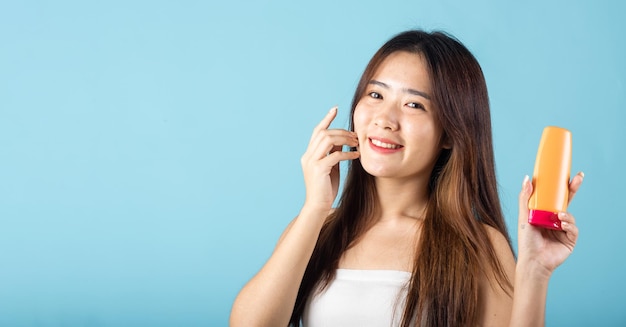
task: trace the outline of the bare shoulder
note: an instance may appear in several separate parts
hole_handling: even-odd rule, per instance
[[[503,256],[508,256],[510,255],[513,259],[513,254],[509,245],[507,238],[499,231],[495,228],[489,225],[483,224],[483,226],[487,232],[490,241],[499,257]]]
[[[496,228],[483,224],[483,226],[487,232],[490,241],[492,245],[498,260],[502,268],[510,281],[512,282],[514,278],[515,269],[516,263],[514,254],[512,250],[506,237],[499,231]]]

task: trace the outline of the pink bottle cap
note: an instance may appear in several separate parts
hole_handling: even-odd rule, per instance
[[[562,230],[561,226],[561,222],[558,218],[558,212],[554,212],[541,210],[531,209],[529,212],[528,222],[533,225],[550,229],[557,230]]]

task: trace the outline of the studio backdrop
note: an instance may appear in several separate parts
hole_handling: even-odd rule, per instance
[[[624,216],[626,143],[626,22],[625,1],[422,1],[281,1],[1,1],[0,6],[0,326],[226,326],[232,303],[240,288],[257,272],[270,255],[281,232],[304,204],[304,184],[299,163],[313,128],[331,106],[339,105],[339,115],[332,126],[346,129],[352,93],[368,59],[385,40],[406,29],[444,30],[460,39],[480,61],[489,87],[499,189],[511,236],[516,242],[517,198],[524,175],[531,174],[542,129],[549,124],[569,128],[573,135],[573,172],[585,171],[585,181],[569,209],[576,216],[581,235],[574,253],[553,275],[548,293],[547,326],[625,326],[626,220]]]

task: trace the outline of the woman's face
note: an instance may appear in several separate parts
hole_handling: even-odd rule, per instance
[[[374,73],[355,109],[353,118],[355,131],[358,135],[360,158],[363,168],[370,174],[377,177],[394,178],[429,178],[438,155],[443,146],[442,141],[442,129],[436,118],[431,97],[431,85],[426,65],[421,55],[400,51],[388,56]]]

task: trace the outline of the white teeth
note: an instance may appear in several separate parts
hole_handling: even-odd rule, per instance
[[[375,145],[379,147],[381,147],[389,149],[396,149],[401,147],[398,145],[391,144],[385,143],[375,139],[371,139],[371,142]]]

